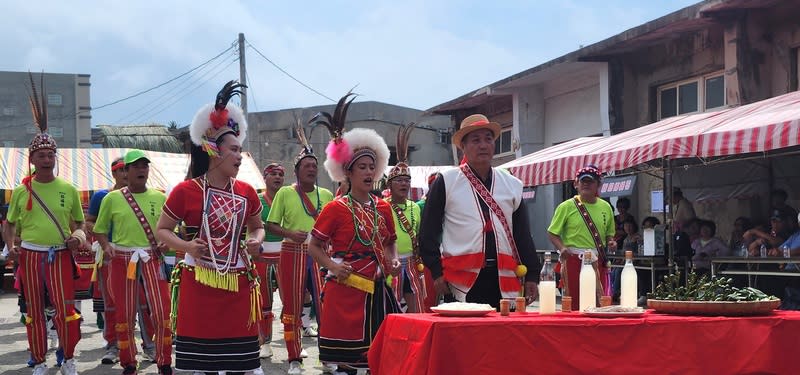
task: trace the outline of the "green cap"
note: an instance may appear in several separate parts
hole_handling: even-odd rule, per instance
[[[131,164],[141,159],[144,159],[148,161],[149,164],[150,160],[149,159],[146,155],[144,151],[137,149],[131,149],[125,154],[124,158],[124,162],[126,166]]]

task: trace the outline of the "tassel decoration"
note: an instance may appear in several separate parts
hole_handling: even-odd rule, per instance
[[[131,262],[129,261],[127,265],[126,272],[126,276],[128,280],[135,280],[136,276],[137,264],[137,262]]]
[[[170,313],[170,326],[173,332],[177,329],[176,322],[177,324],[178,303],[180,283],[181,276],[182,270],[185,266],[182,260],[174,268],[171,275],[171,281],[170,286],[171,290],[170,297],[171,306]]]

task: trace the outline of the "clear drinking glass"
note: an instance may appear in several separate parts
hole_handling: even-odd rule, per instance
[[[760,247],[760,257],[764,258],[767,257],[767,246],[764,244],[763,243]]]
[[[784,258],[789,258],[791,257],[790,248],[788,245],[783,245],[780,247]]]

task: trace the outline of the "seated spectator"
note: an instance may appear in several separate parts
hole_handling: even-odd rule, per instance
[[[638,230],[638,226],[632,216],[626,219],[623,223],[623,229],[626,235],[622,245],[623,254],[627,251],[632,251],[635,256],[638,252],[642,242],[642,238]],[[617,299],[619,298],[621,277],[622,268],[613,268],[611,277],[612,277],[613,296]],[[616,264],[623,264],[622,261],[615,261]]]
[[[743,241],[749,244],[748,248],[750,256],[760,256],[760,245],[765,245],[768,249],[779,247],[793,232],[796,225],[794,218],[783,216],[779,210],[774,210],[770,220],[770,226],[769,230],[764,230],[759,227],[752,228],[744,233],[743,237]]]
[[[776,189],[771,192],[770,196],[771,208],[774,214],[775,210],[779,211],[781,217],[786,217],[791,218],[792,222],[794,222],[794,218],[798,215],[798,211],[792,207],[786,204],[786,200],[788,199],[788,195],[786,191],[782,189]]]
[[[626,236],[626,233],[623,227],[623,223],[628,219],[635,220],[633,216],[629,212],[631,204],[630,199],[626,197],[622,197],[617,200],[616,205],[617,210],[618,214],[614,216],[614,218],[616,229],[615,240],[618,244],[623,242]]]
[[[639,247],[642,241],[642,238],[639,232],[639,228],[636,222],[632,216],[623,221],[623,229],[626,235],[625,239],[623,242],[623,251],[632,251],[635,255],[640,251]]]
[[[699,220],[700,233],[700,237],[693,241],[691,246],[694,251],[694,255],[692,258],[694,269],[699,274],[705,274],[710,272],[711,263],[710,260],[713,257],[730,255],[730,250],[723,241],[716,237],[716,226],[714,222],[709,220]]]
[[[700,227],[701,219],[693,218],[686,222],[686,225],[684,231],[688,234],[690,242],[692,242],[700,237]]]
[[[773,256],[784,257],[781,247],[788,246],[790,250],[790,256],[800,256],[800,229],[797,227],[800,226],[800,215],[797,215],[797,222],[793,225],[789,226],[793,228],[792,234],[778,247],[772,248],[768,250],[768,255]],[[795,264],[795,270],[797,265]]]
[[[729,241],[729,247],[732,253],[740,256],[739,251],[744,243],[743,240],[743,236],[746,231],[753,228],[753,225],[749,218],[745,217],[738,217],[734,222],[734,227],[731,233]]]
[[[660,225],[660,221],[658,218],[651,216],[644,218],[641,225],[642,230],[643,229],[654,229],[656,225]]]

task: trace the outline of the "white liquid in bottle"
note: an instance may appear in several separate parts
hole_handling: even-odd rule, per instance
[[[592,251],[586,251],[584,255],[583,264],[580,273],[579,282],[580,286],[579,291],[579,311],[585,311],[589,308],[597,307],[596,288],[596,281],[597,283],[596,275],[592,266]]]
[[[621,274],[621,284],[620,305],[623,307],[637,307],[638,284],[637,279],[637,274],[632,261],[633,256],[631,251],[626,251],[626,261]]]
[[[555,313],[556,301],[556,288],[555,281],[541,281],[539,284],[539,314],[551,314]]]

